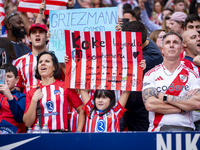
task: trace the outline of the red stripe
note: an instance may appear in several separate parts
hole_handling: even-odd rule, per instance
[[[81,38],[77,40],[76,44],[79,45],[79,48],[76,47],[75,49],[76,51],[76,55],[75,57],[76,61],[75,59],[76,65],[76,77],[75,82],[76,80],[75,87],[76,89],[80,89],[81,77],[81,73],[82,59],[80,58],[78,58],[82,56],[81,51],[82,53],[81,48],[81,40],[80,40],[82,37]],[[74,31],[74,38],[75,40],[78,36],[82,36],[80,34],[80,31]]]
[[[111,89],[111,82],[108,81],[111,80],[112,80],[112,57],[108,57],[107,60],[107,73],[106,78],[107,76],[106,85],[106,89],[109,90]],[[106,48],[106,53],[108,56],[112,56],[112,44],[111,33],[112,32],[108,31],[106,32],[105,33]]]
[[[112,111],[109,117],[108,115],[107,118],[107,132],[111,132],[112,125],[112,121],[111,117],[112,117]]]
[[[51,93],[50,86],[46,86],[46,90],[47,96],[46,102],[51,100]],[[52,115],[50,115],[48,120],[48,124],[50,128],[51,131],[52,129]],[[52,112],[47,112],[50,113]],[[53,94],[53,93],[52,92],[52,94]]]
[[[21,67],[23,73],[22,77],[24,78],[24,83],[22,86],[25,88],[24,89],[23,94],[25,92],[26,94],[25,90],[26,91],[25,89],[26,87],[24,87],[24,84],[28,83],[27,82],[27,79],[25,75],[26,74],[25,69],[25,67]],[[26,66],[26,59],[22,59],[22,66]]]
[[[85,40],[89,42],[89,47],[86,51],[86,72],[85,85],[85,89],[91,89],[90,85],[91,87],[91,73],[92,69],[90,69],[92,66],[92,59],[90,58],[92,58],[91,54],[92,56],[91,49],[90,32],[84,32]]]
[[[64,90],[64,94],[65,92],[64,97],[63,110],[63,115],[64,129],[68,129],[68,111],[69,105],[67,97],[68,93],[67,94],[66,90]]]
[[[137,91],[142,91],[142,87],[143,75],[143,70],[139,65],[143,57],[142,54],[142,36],[141,32],[136,32],[136,38],[137,36],[136,40],[137,46],[137,50],[139,53],[139,55],[137,57],[137,62],[138,66],[137,67]],[[138,45],[139,44],[141,45]]]
[[[71,50],[72,51],[71,47],[71,43],[69,39],[71,39],[70,32],[70,30],[65,30],[65,37],[66,51],[66,55],[68,56],[69,60],[66,64],[65,80],[65,87],[70,87],[71,74],[72,62],[73,61],[72,58],[72,54]]]
[[[60,106],[61,102],[60,93],[59,95],[57,94],[55,95],[54,91],[52,91],[53,93],[51,94],[54,94],[56,98],[56,108],[57,112],[60,112]],[[59,114],[60,115],[56,115],[56,123],[57,129],[61,129],[61,122],[60,117],[64,117],[62,116]],[[59,90],[59,86],[55,86],[55,90]],[[63,119],[64,121],[64,118]]]
[[[90,117],[94,117],[89,120],[92,120],[91,132],[95,132],[95,129],[97,117],[96,111],[94,114],[95,115]]]
[[[52,0],[46,0],[46,5],[49,4],[53,5],[66,6],[67,3],[62,1],[63,0],[58,1]],[[20,2],[32,3],[36,3],[39,4],[43,1],[41,0],[20,0]]]
[[[132,82],[133,66],[133,59],[132,52],[133,54],[132,47],[130,44],[128,44],[126,48],[127,50],[127,68],[130,68],[128,69],[127,70],[127,81],[131,81],[126,83],[127,84],[126,87],[126,91],[131,91],[132,87]],[[131,32],[126,32],[126,41],[127,43],[132,43],[132,39]]]
[[[181,70],[181,71],[170,85],[171,87],[173,83],[175,87],[175,85],[180,85],[180,87],[185,86],[186,82],[187,84],[188,78],[188,71],[187,71],[184,69]],[[155,118],[153,124],[154,124],[154,128],[151,130],[154,131],[158,126],[158,125],[162,119],[164,115],[163,114],[155,113]],[[167,89],[166,94],[177,96],[181,93],[182,90],[176,91],[177,90],[170,91],[170,89]],[[187,80],[184,82],[183,83],[180,79],[180,75],[187,75]]]
[[[95,35],[95,40],[93,41],[97,41],[96,44],[96,57],[97,55],[96,64],[96,89],[101,89],[101,82],[102,68],[102,59],[98,57],[102,55],[102,51],[100,46],[99,43],[101,40],[101,36],[100,32],[96,32],[94,33]]]
[[[117,57],[116,55],[117,59],[117,67],[116,82],[116,90],[121,90],[122,73],[122,57],[121,59],[122,53],[122,49],[120,45],[122,42],[121,37],[122,39],[121,34],[121,32],[119,31],[114,33],[116,34],[116,43],[120,43],[118,44],[116,44],[116,53]]]

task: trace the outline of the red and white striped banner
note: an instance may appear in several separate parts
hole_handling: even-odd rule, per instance
[[[115,90],[138,91],[142,91],[142,85],[143,71],[139,64],[142,59],[142,37],[141,33],[133,32],[109,31],[97,32],[86,32],[65,30],[66,55],[70,56],[69,57],[69,61],[66,65],[65,83],[67,88],[84,89],[98,89]]]
[[[40,3],[41,5],[42,0],[20,0],[18,8],[18,11],[24,12],[28,12],[39,13]],[[63,10],[67,9],[67,1],[69,0],[46,0],[46,12],[45,10],[44,14],[49,14],[49,10]]]
[[[2,0],[0,0],[0,22],[3,26],[4,23],[3,23],[5,16],[5,14]]]

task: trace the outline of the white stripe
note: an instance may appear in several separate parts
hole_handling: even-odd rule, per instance
[[[133,79],[132,84],[132,91],[136,91],[137,83],[137,65],[134,65],[133,68],[133,75],[136,75],[134,76],[133,76],[132,81]],[[136,33],[135,32],[131,32],[132,42],[133,44],[134,42],[134,38],[135,40],[135,44],[136,42]],[[133,52],[137,52],[136,46],[134,47],[132,47],[132,55],[133,53]],[[137,64],[137,57],[136,60],[133,56],[133,64]]]
[[[38,85],[37,84],[37,79],[35,77],[35,70],[37,66],[37,56],[33,56],[33,69],[32,67],[33,74],[32,72],[33,77],[32,78],[33,82],[33,86]],[[35,87],[31,87],[33,88]],[[28,91],[27,90],[27,92],[28,92]]]
[[[121,88],[122,86],[121,90],[126,90],[126,84],[127,80],[122,81],[124,80],[123,79],[127,77],[127,69],[123,69],[123,68],[127,68],[127,50],[125,45],[122,50],[122,56],[125,56],[125,58],[122,58],[122,79]],[[125,43],[126,43],[126,32],[121,32],[122,34],[122,44]]]
[[[47,114],[48,112],[46,104],[47,98],[47,94],[43,94],[42,103],[43,108],[44,106],[44,114]],[[48,117],[44,117],[44,123],[47,124],[48,124],[48,121],[49,117],[47,116]],[[42,89],[42,93],[47,93],[46,88],[47,87],[43,87]]]
[[[116,45],[114,46],[113,42],[116,43],[116,39],[115,32],[111,32],[111,38],[112,36],[111,41],[112,39],[111,43],[112,41],[112,55],[116,55]],[[116,75],[117,71],[117,62],[116,57],[114,57],[116,58],[112,57],[112,76],[115,72]],[[111,82],[111,90],[116,90],[116,82]],[[113,78],[109,79],[112,81],[112,80],[116,80],[116,76],[117,75],[111,77]],[[114,42],[113,40],[114,38]]]
[[[51,101],[53,101],[54,106],[54,110],[51,112],[59,112],[56,108],[56,95],[54,93],[55,89],[55,85],[50,85],[51,97]],[[56,115],[52,115],[52,130],[57,130],[57,126]]]
[[[4,11],[4,8],[2,7],[0,7],[0,12],[6,13]]]
[[[85,84],[86,80],[85,82],[86,76],[86,50],[82,49],[82,58],[81,69],[81,73],[80,71],[81,75],[81,78],[80,85],[81,83],[80,87],[81,89],[85,89]],[[80,32],[80,38],[81,36],[80,40],[81,38],[81,44],[84,40],[85,42],[85,39],[84,32]]]
[[[111,132],[115,132],[115,125],[114,127],[115,121],[114,116],[115,114],[113,110],[113,109],[110,110],[111,114],[111,121],[112,119],[111,124]]]
[[[63,113],[64,109],[63,110],[64,98],[65,100],[64,95],[64,89],[63,88],[59,87],[60,93],[60,112],[59,113],[61,114],[57,114],[60,116],[60,121],[61,129],[64,129],[64,118],[62,117],[64,117]]]
[[[94,110],[91,114],[91,119],[89,119],[89,127],[88,131],[91,132],[92,124],[93,117],[94,115]]]
[[[24,2],[20,2],[18,7],[21,8],[27,8],[27,11],[29,8],[38,9],[39,11],[40,5],[41,4],[34,3]],[[56,2],[55,5],[46,4],[46,10],[63,10],[67,9],[66,6],[60,6],[56,5]]]
[[[27,82],[25,86],[26,86],[26,91],[27,93],[30,89],[30,81],[29,74],[30,60],[30,55],[29,55],[25,58],[27,58],[25,64],[25,71],[24,78],[27,78]],[[26,66],[27,65],[29,66]],[[24,66],[23,65],[23,67],[24,67]],[[27,74],[27,75],[26,76],[26,74]],[[25,84],[25,83],[24,82],[24,84]]]
[[[108,118],[106,114],[103,115],[103,119],[105,122],[105,128],[104,132],[107,132],[108,130]]]
[[[75,84],[76,74],[76,63],[72,58],[71,63],[71,75],[70,86],[71,88],[75,88]],[[70,31],[70,40],[71,44],[70,42],[71,48],[71,53],[72,55],[72,50],[74,50],[73,48],[73,44],[71,34],[72,36],[73,31]],[[74,54],[77,52],[74,51],[73,55]]]
[[[101,81],[101,89],[105,89],[106,83],[106,79],[107,65],[107,61],[106,57],[104,57],[102,59],[102,66],[105,66],[104,68],[102,67],[102,74],[101,79],[104,79],[102,80]],[[101,41],[105,41],[105,31],[100,32],[101,34]],[[104,56],[106,56],[107,52],[106,54],[106,46],[105,47],[101,47],[102,53]],[[107,45],[105,43],[103,44]]]
[[[95,89],[96,81],[96,75],[91,75],[91,89]],[[97,68],[96,63],[97,65],[96,60],[92,60],[92,67],[93,69],[91,70],[94,70],[90,72],[93,73],[91,72],[96,73],[96,66]],[[96,52],[95,47],[93,49],[91,46],[91,56],[96,56]],[[94,32],[89,32],[91,33],[90,38],[91,44],[92,42],[92,37],[96,37],[94,36]]]

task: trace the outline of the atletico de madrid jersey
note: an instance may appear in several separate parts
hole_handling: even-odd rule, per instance
[[[22,92],[26,94],[30,89],[35,88],[36,88],[40,81],[41,80],[36,79],[35,76],[35,68],[37,64],[37,58],[38,57],[34,56],[31,52],[19,58],[15,61],[13,63],[17,68],[18,70],[19,80],[16,86],[24,90]]]
[[[51,130],[68,130],[68,109],[69,103],[70,101],[72,105],[75,109],[76,108],[83,104],[76,91],[77,90],[71,89],[66,89],[65,87],[65,83],[61,81],[57,80],[53,83],[53,84],[45,86],[40,85],[40,87],[38,87],[42,90],[43,96],[44,97],[40,100],[42,119],[42,124],[47,124],[50,131]],[[31,101],[33,95],[36,90],[37,89],[32,89],[27,93],[26,104],[26,108],[25,113],[28,111]],[[38,117],[35,122],[36,123],[38,123]]]
[[[102,116],[98,116],[101,114],[98,110],[96,111],[92,111],[91,116],[90,115],[90,111],[93,107],[94,102],[93,100],[89,100],[83,107],[84,111],[85,109],[86,114],[87,118],[86,116],[85,132],[119,132],[120,130],[120,120],[126,110],[125,108],[120,105],[119,100],[114,107],[105,114]],[[91,119],[89,118],[90,116],[91,118]]]
[[[196,89],[200,87],[200,81],[197,74],[192,70],[184,65],[182,61],[181,63],[173,73],[169,72],[165,67],[163,64],[161,64],[155,67],[146,73],[144,77],[143,84],[143,90],[147,89],[148,88],[156,88],[158,92],[166,93],[167,94],[177,96],[185,96],[191,90]],[[153,112],[149,112],[149,120],[150,122],[149,131],[159,131],[160,127],[163,125],[171,125],[182,126],[186,127],[195,128],[193,123],[192,112],[187,112],[180,114],[170,114],[164,115]]]

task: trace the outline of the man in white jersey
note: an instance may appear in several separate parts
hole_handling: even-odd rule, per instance
[[[168,32],[163,38],[163,46],[162,51],[164,58],[163,63],[155,67],[146,73],[144,77],[143,84],[143,88],[142,95],[144,103],[146,108],[149,112],[149,131],[193,131],[195,128],[192,117],[192,110],[199,109],[200,107],[200,81],[197,74],[192,70],[184,65],[180,60],[180,54],[182,51],[182,38],[177,34],[173,32]]]
[[[26,94],[30,89],[35,88],[38,86],[40,81],[35,78],[35,67],[37,63],[37,57],[39,53],[45,50],[46,50],[47,36],[47,30],[46,25],[38,23],[32,24],[29,30],[29,35],[28,37],[30,42],[32,46],[32,52],[29,53],[19,58],[15,61],[13,63],[17,68],[20,79],[18,83],[17,84],[18,90],[19,90],[23,89],[23,93],[25,93]]]

